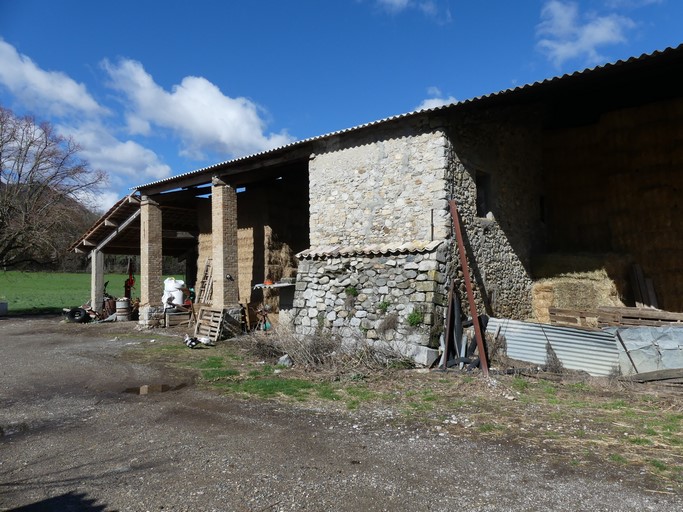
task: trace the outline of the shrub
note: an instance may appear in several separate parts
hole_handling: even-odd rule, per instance
[[[416,327],[422,324],[424,320],[424,312],[418,309],[414,309],[414,310],[410,312],[406,318],[408,324],[412,327]]]
[[[380,312],[384,314],[387,312],[390,305],[390,302],[389,302],[385,300],[379,303],[378,302],[377,308]]]

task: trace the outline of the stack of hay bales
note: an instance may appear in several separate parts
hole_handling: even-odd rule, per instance
[[[600,306],[624,306],[623,299],[628,289],[628,272],[633,261],[631,257],[617,254],[571,254],[558,253],[543,255],[535,258],[533,265],[532,309],[535,322],[549,323],[549,308],[557,308],[587,311],[593,310]]]

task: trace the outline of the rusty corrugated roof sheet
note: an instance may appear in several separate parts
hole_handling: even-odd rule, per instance
[[[304,250],[295,256],[300,259],[320,259],[341,256],[347,257],[354,256],[370,256],[398,254],[421,253],[425,253],[432,252],[445,242],[444,240],[437,240],[433,241],[416,241],[399,244],[371,244],[363,246],[341,246],[337,245],[321,246]]]
[[[673,54],[683,50],[683,44],[673,48],[669,47],[664,50],[658,50],[640,56],[605,64],[527,84],[437,107],[419,110],[392,116],[367,123],[290,143],[286,145],[270,149],[257,153],[228,160],[195,170],[134,187],[130,190],[138,190],[196,175],[230,165],[286,150],[309,143],[338,135],[344,134],[380,124],[425,113],[441,111],[460,106],[473,105],[478,103],[524,93],[569,80],[580,80],[585,76],[622,67],[640,62]]]

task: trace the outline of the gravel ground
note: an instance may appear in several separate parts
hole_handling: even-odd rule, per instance
[[[0,371],[0,510],[157,511],[409,510],[526,511],[677,511],[683,509],[683,496],[652,491],[638,473],[617,473],[600,463],[588,469],[556,465],[542,453],[478,440],[474,442],[399,424],[375,410],[361,413],[304,410],[284,404],[237,400],[195,389],[191,376],[125,362],[118,354],[136,338],[112,336],[121,326],[59,324],[57,318],[5,318],[0,321],[1,364]],[[178,389],[145,395],[125,393],[125,389],[146,384],[167,384]]]

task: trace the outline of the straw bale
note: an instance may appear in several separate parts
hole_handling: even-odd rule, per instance
[[[532,287],[532,312],[536,321],[549,323],[548,309],[552,307],[566,309],[593,310],[600,306],[624,306],[622,298],[628,287],[628,271],[633,258],[615,254],[550,254],[537,258],[534,262],[534,275],[536,279]]]
[[[254,273],[254,229],[250,227],[248,228],[242,228],[238,229],[238,234],[237,238],[238,246],[238,276],[239,298],[240,302],[247,303],[251,302],[252,297],[252,293]]]
[[[200,279],[205,267],[207,259],[212,257],[213,250],[212,245],[212,237],[211,233],[200,233],[198,237],[198,254],[197,261],[198,279]]]

